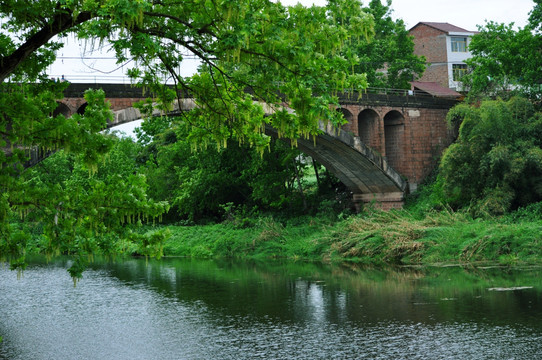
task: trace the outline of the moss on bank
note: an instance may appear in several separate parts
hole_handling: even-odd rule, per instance
[[[332,221],[326,218],[305,217],[282,222],[266,217],[259,218],[246,228],[231,222],[220,224],[196,226],[168,226],[172,234],[164,246],[164,256],[187,256],[197,258],[221,257],[242,258],[284,258],[298,260],[327,261],[346,261],[363,263],[416,264],[457,263],[478,263],[482,262],[508,264],[521,263],[542,263],[542,222],[539,218],[519,219],[509,217],[474,219],[464,212],[432,212],[420,217],[406,210],[389,212],[373,211],[338,221]]]

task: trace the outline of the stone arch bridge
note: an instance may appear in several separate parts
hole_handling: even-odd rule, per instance
[[[339,110],[349,122],[340,129],[321,126],[322,134],[315,139],[299,140],[298,145],[301,151],[311,156],[339,178],[352,192],[356,204],[374,202],[383,209],[398,208],[402,206],[405,194],[416,189],[418,185],[435,167],[442,152],[455,139],[455,132],[447,127],[445,119],[448,110],[458,102],[454,99],[439,98],[425,94],[407,92],[389,94],[384,92],[363,94],[359,99],[355,95],[341,98]],[[68,116],[77,112],[82,113],[86,105],[83,94],[87,88],[103,88],[115,114],[115,119],[111,122],[110,127],[140,119],[140,113],[132,105],[143,98],[142,90],[129,85],[111,84],[84,84],[74,83],[69,86],[56,111]],[[181,108],[173,111],[183,111],[192,108],[195,104],[189,99],[184,99]],[[276,136],[276,130],[270,127],[265,132]]]

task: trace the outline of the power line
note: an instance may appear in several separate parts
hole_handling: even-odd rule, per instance
[[[64,56],[58,56],[55,58],[62,60],[117,60],[117,58],[112,56],[110,57],[90,57]],[[183,58],[188,59],[198,59],[200,58],[195,55],[183,55]]]

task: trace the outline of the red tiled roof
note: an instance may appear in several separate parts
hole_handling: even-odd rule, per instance
[[[475,31],[470,31],[448,23],[432,22],[420,22],[414,26],[411,30],[415,27],[421,25],[421,24],[432,27],[436,29],[446,33],[455,32],[460,32],[475,33]]]
[[[451,89],[444,87],[439,84],[435,82],[426,82],[413,81],[411,84],[414,90],[420,90],[425,92],[433,96],[440,97],[455,98],[459,98],[463,96],[462,94],[455,91]]]

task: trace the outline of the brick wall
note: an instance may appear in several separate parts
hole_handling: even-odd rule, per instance
[[[383,128],[380,120],[381,116],[373,109],[365,109],[361,111],[357,117],[357,127],[358,131],[356,135],[359,136],[362,142],[384,155],[385,151],[384,143],[382,142]]]
[[[357,132],[357,128],[355,128],[355,122],[351,121],[353,120],[353,115],[351,112],[344,108],[337,109],[337,111],[342,112],[342,113],[344,117],[348,122],[341,127],[342,130],[354,134],[358,133]]]
[[[435,82],[444,87],[447,88],[449,87],[449,80],[448,67],[447,63],[438,63],[436,64],[428,64],[426,69],[422,77],[417,81],[430,82]]]
[[[427,62],[432,63],[441,63],[447,61],[446,36],[446,33],[423,24],[420,24],[409,31],[414,38],[414,53],[417,55],[422,55],[426,57]]]
[[[386,106],[353,105],[342,105],[358,122],[358,126],[350,125],[349,129],[355,136],[359,136],[361,141],[387,158],[389,165],[408,179],[411,189],[415,190],[418,184],[426,178],[437,165],[443,150],[450,145],[455,138],[454,132],[449,129],[445,120],[449,108],[435,108],[405,107],[397,108]],[[355,131],[357,126],[359,132]]]
[[[446,35],[444,32],[423,24],[420,24],[409,31],[414,38],[414,54],[425,56],[428,66],[424,74],[418,81],[436,82],[445,87],[449,87],[448,80],[447,52]]]
[[[407,149],[405,161],[409,163],[410,168],[407,172],[402,174],[408,178],[411,184],[417,184],[427,177],[435,167],[444,149],[450,145],[455,138],[455,134],[448,127],[445,119],[448,109],[408,109],[405,117],[407,122],[405,138],[407,142],[406,147]]]

